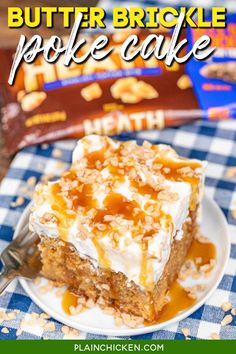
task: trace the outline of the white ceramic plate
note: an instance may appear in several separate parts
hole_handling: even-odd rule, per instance
[[[170,325],[187,317],[203,305],[215,290],[223,276],[226,264],[229,257],[230,247],[230,241],[227,224],[226,220],[222,212],[215,202],[207,197],[204,196],[202,208],[202,233],[206,236],[214,243],[217,249],[217,260],[215,268],[211,276],[205,280],[206,288],[204,292],[202,292],[195,305],[188,309],[178,314],[170,320],[151,326],[143,326],[138,328],[132,329],[125,326],[121,327],[116,326],[114,320],[113,316],[104,314],[101,309],[97,308],[90,309],[78,315],[72,316],[66,314],[63,310],[61,304],[61,298],[55,295],[56,289],[44,294],[40,293],[38,286],[31,281],[21,279],[20,283],[31,298],[42,310],[57,320],[69,326],[85,332],[113,336],[127,336],[147,333],[159,330],[168,325]],[[29,206],[23,214],[17,226],[15,233],[17,233],[28,220],[29,214]]]

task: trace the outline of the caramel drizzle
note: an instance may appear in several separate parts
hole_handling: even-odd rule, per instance
[[[52,197],[52,208],[58,220],[58,225],[60,238],[64,241],[68,241],[68,229],[71,225],[71,221],[74,221],[76,217],[76,211],[80,206],[85,208],[87,211],[91,208],[96,206],[96,200],[92,199],[92,187],[86,184],[82,185],[82,189],[76,188],[71,189],[68,193],[69,198],[72,200],[72,208],[73,214],[68,213],[67,210],[68,208],[65,200],[61,194],[62,193],[62,189],[59,183],[57,183],[52,185],[51,195]],[[91,239],[97,251],[99,259],[101,265],[106,268],[110,268],[110,261],[106,258],[105,251],[99,240],[99,236],[95,234]],[[74,171],[69,171],[64,174],[63,177],[65,180],[69,180],[74,181],[76,178]]]
[[[151,264],[149,267],[149,259],[147,251],[147,243],[145,248],[145,242],[148,238],[153,236],[156,232],[155,230],[151,230],[144,233],[143,240],[143,246],[142,258],[140,276],[139,278],[141,285],[148,289],[152,290],[155,285],[153,281],[148,281],[148,274],[152,271],[151,268]],[[154,218],[155,223],[160,221],[160,218],[165,224],[165,228],[168,230],[172,230],[169,232],[172,232],[173,228],[172,218],[169,214],[165,214],[160,208],[158,218]]]
[[[105,161],[105,153],[106,149],[105,148],[101,148],[103,149],[93,151],[93,152],[88,153],[87,151],[86,155],[87,163],[87,167],[90,169],[99,169],[99,165],[103,166],[102,165]]]
[[[101,243],[100,244],[99,238],[98,236],[94,236],[92,239],[92,241],[97,251],[97,252],[99,259],[99,263],[100,263],[102,267],[109,269],[111,268],[111,264],[110,261],[106,255],[106,253],[105,249]]]
[[[61,187],[59,183],[56,183],[51,185],[51,197],[52,201],[51,203],[51,207],[57,219],[57,222],[59,233],[61,240],[66,241],[68,240],[68,229],[71,223],[75,218],[75,215],[69,214],[67,211],[67,207],[66,202],[60,193],[61,193]]]
[[[149,284],[148,283],[148,275],[149,271],[148,266],[148,256],[147,251],[144,251],[143,249],[142,254],[141,269],[139,277],[140,284],[146,288],[147,288]]]
[[[92,188],[90,185],[86,184],[81,185],[81,190],[77,187],[73,188],[68,191],[68,197],[72,202],[71,208],[68,208],[65,198],[63,196],[62,185],[58,182],[52,184],[51,189],[51,207],[54,213],[57,218],[59,233],[60,238],[64,241],[68,241],[68,230],[69,228],[75,220],[78,207],[82,207],[91,208],[96,205],[96,201],[92,197]],[[76,175],[72,169],[64,174],[62,178],[66,181],[75,181]]]
[[[102,232],[95,227],[93,228],[91,240],[96,248],[99,257],[99,261],[102,266],[106,268],[110,268],[110,263],[106,255],[105,250],[99,239],[104,236],[105,232],[109,231],[109,223],[104,222],[104,215],[121,215],[128,220],[133,220],[135,225],[145,220],[146,213],[141,210],[139,204],[135,201],[129,201],[122,195],[118,193],[109,193],[104,201],[104,210],[98,210],[96,199],[93,199],[93,193],[92,186],[88,184],[79,185],[78,187],[73,188],[68,191],[68,197],[72,202],[71,213],[67,211],[68,208],[64,198],[61,194],[62,191],[59,183],[52,185],[52,207],[58,219],[59,230],[61,239],[67,241],[67,236],[68,228],[76,217],[76,213],[79,207],[83,207],[85,212],[93,208],[97,209],[93,222],[105,224],[105,230]],[[192,193],[190,210],[192,210],[196,207],[196,203],[200,178],[198,175],[188,176],[183,176],[179,170],[184,167],[190,167],[193,169],[200,168],[201,164],[197,162],[181,160],[174,162],[166,157],[157,157],[154,163],[162,164],[160,171],[166,179],[189,182],[192,187]],[[86,151],[87,167],[91,169],[101,169],[106,160],[105,156],[108,148],[107,144],[102,149],[87,153]],[[135,188],[139,194],[143,195],[148,194],[155,201],[158,197],[158,193],[153,187],[148,184],[141,184],[135,181],[131,181],[131,186]],[[148,286],[148,254],[143,250],[140,277],[141,284],[146,287]],[[113,180],[118,181],[121,183],[124,181],[124,171],[109,164],[108,169],[112,176]],[[159,223],[161,219],[166,221],[166,228],[173,227],[170,215],[165,214],[159,207],[159,216],[154,218],[154,223]],[[63,175],[63,179],[73,182],[77,180],[76,173],[73,168]],[[121,148],[113,150],[113,156],[121,158]],[[165,167],[170,170],[167,174]],[[148,236],[146,232],[144,239]]]

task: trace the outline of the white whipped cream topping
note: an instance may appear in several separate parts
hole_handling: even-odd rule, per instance
[[[190,183],[165,180],[165,184],[170,187],[171,192],[178,193],[178,199],[171,202],[163,202],[162,208],[165,213],[170,215],[172,219],[173,230],[167,230],[163,224],[158,233],[152,235],[151,239],[148,243],[148,268],[148,283],[157,282],[160,278],[170,255],[171,246],[174,236],[177,240],[181,240],[183,234],[182,227],[188,217],[191,193],[191,187]],[[139,242],[135,242],[131,235],[130,231],[125,231],[119,239],[118,247],[114,248],[108,234],[99,239],[100,244],[105,252],[106,259],[109,260],[111,269],[116,272],[121,272],[125,274],[129,280],[141,285],[140,280],[140,276],[142,269],[142,263],[143,251]],[[30,219],[30,224],[36,233],[50,237],[59,237],[58,225],[54,223],[41,223],[40,219],[46,212],[53,213],[47,197],[48,187],[44,186],[42,193],[46,196],[45,201],[40,205],[34,205]],[[99,265],[99,254],[91,238],[81,238],[78,229],[77,221],[76,220],[68,231],[68,240],[76,249],[82,258],[89,257],[95,266]],[[102,137],[96,136],[89,136],[79,141],[73,153],[73,163],[79,162],[81,158],[85,156],[85,151],[84,146],[86,146],[86,151],[90,152],[102,149]],[[116,191],[123,195],[129,200],[133,200],[128,180],[126,177],[124,183],[120,185]],[[106,195],[102,190],[95,194],[100,206]],[[142,209],[145,201],[144,197],[140,193],[139,203]],[[109,170],[105,168],[102,172],[104,177],[109,176]],[[118,144],[109,138],[109,142],[114,146]],[[170,158],[177,159],[178,157],[171,155]]]

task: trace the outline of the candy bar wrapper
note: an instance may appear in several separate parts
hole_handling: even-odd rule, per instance
[[[134,61],[128,62],[121,59],[120,52],[120,47],[129,34],[127,30],[117,32],[109,37],[110,44],[114,49],[111,55],[100,61],[96,61],[90,58],[85,63],[78,65],[72,63],[68,68],[63,65],[63,57],[53,64],[47,63],[41,56],[32,64],[22,63],[17,73],[14,85],[10,86],[7,82],[14,53],[12,49],[0,51],[0,68],[1,94],[3,103],[2,112],[2,123],[8,154],[13,154],[18,150],[29,145],[68,138],[78,138],[88,134],[96,134],[115,135],[120,133],[150,129],[161,129],[166,126],[183,124],[200,118],[211,119],[222,117],[226,118],[230,117],[231,111],[230,105],[235,101],[236,88],[235,67],[235,34],[236,18],[232,16],[230,24],[231,32],[227,29],[212,30],[211,36],[216,39],[219,31],[224,31],[223,37],[229,39],[221,50],[219,58],[216,51],[210,62],[198,62],[192,58],[186,65],[174,62],[171,67],[166,66],[164,62],[152,57],[144,62],[139,55]],[[190,44],[201,34],[192,29],[186,32],[182,31],[182,38],[188,36]],[[165,35],[165,49],[171,38],[171,33],[165,31],[156,33]],[[140,41],[144,40],[149,33],[141,30],[134,32],[139,35]],[[86,37],[88,47],[95,37]]]

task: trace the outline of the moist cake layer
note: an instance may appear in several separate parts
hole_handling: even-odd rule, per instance
[[[197,206],[200,202],[203,163],[197,160],[188,160],[180,158],[173,149],[164,145],[152,145],[146,142],[140,147],[134,142],[116,142],[107,137],[91,136],[84,138],[79,141],[74,151],[71,169],[63,174],[59,180],[37,188],[30,220],[31,227],[40,235],[70,243],[82,259],[88,259],[96,267],[122,273],[126,278],[142,288],[153,289],[163,274],[166,265],[170,257],[173,242],[183,239],[183,226],[189,216],[189,212],[196,212]]]
[[[40,246],[43,264],[42,275],[49,279],[57,282],[61,285],[66,284],[74,294],[92,299],[103,307],[112,307],[126,313],[141,317],[146,320],[147,324],[150,324],[158,319],[158,315],[163,307],[167,302],[166,295],[169,288],[185,259],[187,252],[198,229],[196,221],[196,212],[191,212],[188,220],[183,226],[183,234],[181,240],[175,239],[171,246],[170,256],[165,266],[161,277],[154,287],[153,291],[148,291],[135,284],[133,281],[129,282],[126,276],[122,273],[103,268],[95,268],[92,262],[87,258],[81,258],[75,248],[67,242],[62,242],[58,238],[42,237]]]

